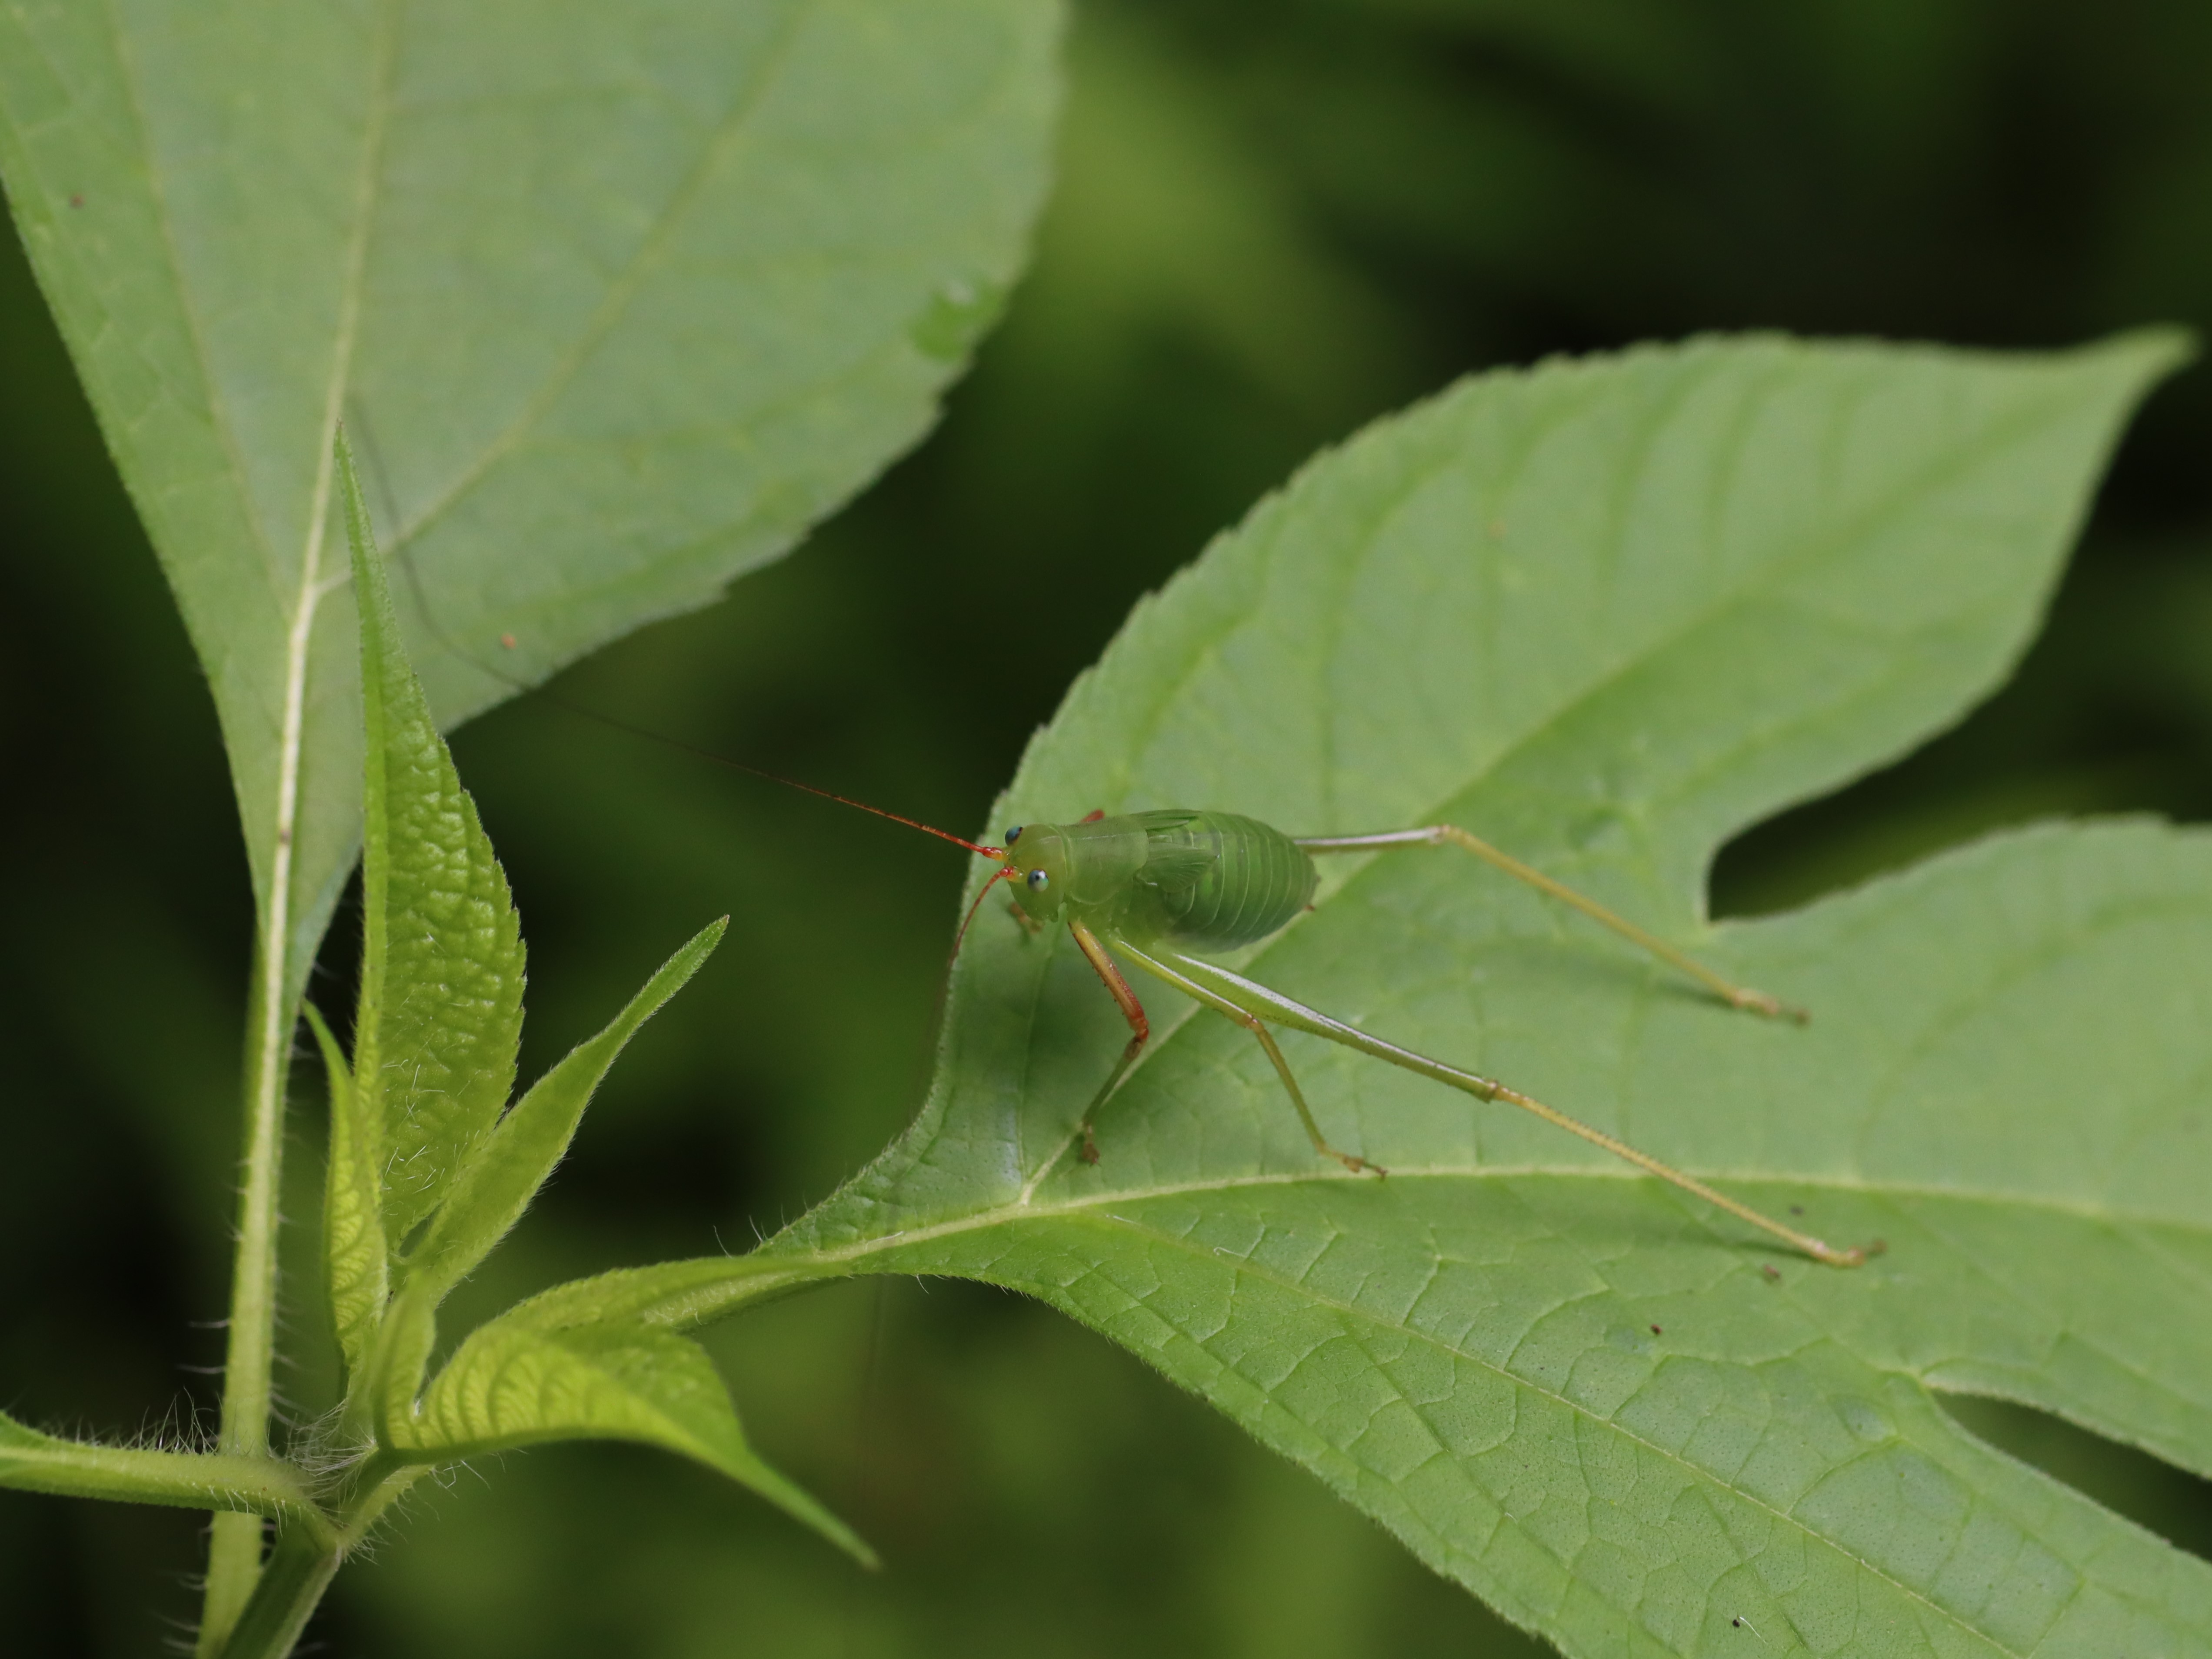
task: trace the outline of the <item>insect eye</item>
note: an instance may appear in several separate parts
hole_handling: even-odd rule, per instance
[[[1023,831],[1024,826],[1015,824],[1006,830],[1004,838],[1006,844],[1010,846],[1018,841]]]
[[[1049,878],[1046,871],[1040,869],[1030,872],[1027,878],[1028,884],[1032,890],[1041,891],[1049,885]]]

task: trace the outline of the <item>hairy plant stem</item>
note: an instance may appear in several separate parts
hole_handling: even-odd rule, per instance
[[[345,1496],[331,1523],[283,1527],[227,1638],[214,1650],[210,1659],[283,1659],[291,1653],[348,1553],[364,1538],[386,1508],[428,1471],[427,1466],[402,1464],[385,1453],[375,1453],[357,1464],[344,1486]]]
[[[267,1448],[273,1348],[284,1088],[306,962],[295,960],[295,950],[312,957],[313,941],[295,941],[291,891],[299,825],[309,663],[318,607],[328,590],[322,566],[335,477],[336,439],[352,368],[375,197],[392,98],[397,7],[386,0],[375,7],[368,70],[370,119],[362,146],[338,319],[325,386],[319,454],[285,630],[283,696],[268,884],[260,909],[246,1067],[246,1148],[221,1427],[223,1451],[258,1455]],[[258,1519],[216,1516],[197,1655],[204,1659],[221,1650],[260,1572],[261,1529]]]
[[[325,1492],[321,1508],[303,1503],[278,1524],[276,1543],[220,1638],[210,1643],[204,1630],[200,1650],[206,1659],[287,1659],[349,1553],[362,1542],[392,1504],[434,1467],[423,1452],[389,1449],[394,1439],[404,1440],[434,1326],[432,1317],[439,1291],[425,1294],[419,1285],[412,1297],[404,1289],[389,1305],[373,1357],[349,1386],[339,1415],[341,1438],[373,1445]],[[747,1258],[761,1270],[750,1281],[720,1285],[704,1299],[679,1298],[655,1310],[654,1322],[681,1329],[855,1273],[861,1259],[800,1255],[781,1260]],[[428,1455],[450,1460],[461,1453],[451,1448]],[[261,1521],[252,1516],[257,1545]]]
[[[331,1583],[343,1556],[337,1547],[290,1532],[279,1534],[277,1543],[220,1653],[228,1659],[264,1655],[272,1659],[290,1652]]]
[[[278,1010],[284,999],[284,905],[272,902],[258,940],[245,1060],[244,1145],[219,1448],[238,1457],[266,1455],[274,1343],[283,1109],[292,1027]],[[228,1512],[214,1516],[201,1629],[196,1652],[203,1659],[219,1653],[254,1589],[260,1570],[264,1524],[258,1515]]]

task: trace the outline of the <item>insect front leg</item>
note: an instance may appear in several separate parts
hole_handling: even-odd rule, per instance
[[[1117,1063],[1085,1109],[1079,1126],[1083,1143],[1080,1156],[1085,1164],[1095,1164],[1100,1158],[1093,1126],[1093,1116],[1136,1060],[1149,1036],[1149,1022],[1142,1006],[1096,935],[1081,922],[1069,919],[1070,932],[1121,1010],[1133,1033]]]
[[[1340,853],[1423,846],[1456,845],[1505,873],[1568,905],[1701,983],[1735,1008],[1805,1024],[1809,1018],[1808,1012],[1762,991],[1735,984],[1698,961],[1586,896],[1559,882],[1455,825],[1438,824],[1413,830],[1340,836],[1297,838],[1297,844],[1310,854]]]

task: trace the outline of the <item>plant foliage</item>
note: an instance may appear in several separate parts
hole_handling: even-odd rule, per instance
[[[1431,1564],[1571,1654],[1736,1652],[1745,1620],[1773,1650],[1876,1655],[2211,1651],[2212,1570],[1973,1439],[1938,1407],[1938,1389],[2029,1401],[2198,1471],[2212,1470],[2202,1330],[2172,1316],[2212,1265],[2212,1151],[2196,1128],[2212,1050],[2203,961],[2212,921],[2212,842],[2147,823],[2048,828],[1999,837],[1796,914],[1715,927],[1701,914],[1703,872],[1721,840],[1790,801],[1833,787],[1959,715],[2021,649],[2128,408],[2178,355],[2171,337],[2142,336],[2050,358],[1735,339],[1481,377],[1323,457],[1140,612],[1034,744],[994,823],[1169,804],[1234,806],[1307,834],[1463,822],[1752,981],[1812,1006],[1809,1028],[1752,1020],[1711,1002],[1583,922],[1441,851],[1378,857],[1328,883],[1313,913],[1253,953],[1244,971],[1378,1034],[1504,1079],[1832,1238],[1891,1247],[1854,1273],[1814,1267],[1544,1127],[1294,1035],[1285,1042],[1332,1139],[1391,1168],[1381,1182],[1316,1162],[1256,1046],[1229,1024],[1154,998],[1157,1048],[1101,1115],[1097,1165],[1066,1156],[1077,1117],[1124,1034],[1073,950],[980,924],[959,966],[936,1085],[915,1127],[870,1170],[746,1264],[679,1263],[603,1280],[606,1306],[680,1327],[796,1278],[872,1271],[967,1275],[1032,1292],[1127,1345],[1376,1516]]]
[[[334,1110],[326,1266],[349,1362],[344,1423],[368,1442],[370,1466],[416,1467],[525,1444],[571,1437],[627,1438],[669,1447],[751,1485],[866,1558],[853,1534],[751,1455],[720,1379],[694,1344],[615,1319],[470,1340],[424,1388],[439,1304],[512,1226],[566,1151],[592,1092],[630,1036],[691,976],[720,939],[727,922],[710,926],[675,955],[602,1033],[577,1048],[511,1107],[523,979],[518,925],[496,861],[399,644],[396,620],[349,459],[341,443],[339,483],[347,513],[362,630],[368,759],[364,956],[354,1054],[347,1066],[320,1023]]]
[[[362,834],[362,701],[341,515],[368,509],[339,489],[334,438],[346,422],[368,465],[437,727],[450,725],[647,620],[695,607],[782,550],[916,438],[1014,276],[1044,177],[1058,11],[1049,0],[778,0],[750,7],[370,4],[349,7],[28,5],[0,15],[0,169],[23,241],[210,678],[239,805],[258,915],[245,1064],[245,1134],[219,1449],[258,1468],[270,1444],[284,1084],[300,995]],[[422,993],[422,971],[450,967],[464,1016],[378,1000],[331,1192],[337,1312],[350,1361],[362,1367],[402,1247],[494,1128],[517,1034],[520,955],[495,867],[473,852],[466,811],[371,768],[368,781],[462,863],[421,876],[386,862],[402,888],[369,908],[411,928],[372,944],[369,960]],[[219,1650],[262,1572],[258,1520],[217,1516],[199,1652]],[[708,1435],[686,1406],[688,1443],[737,1468],[738,1442]],[[420,1078],[386,1074],[377,1043],[422,1060]],[[433,729],[394,763],[436,772]],[[238,1640],[289,1639],[258,1613]]]
[[[415,1480],[462,1458],[567,1438],[627,1439],[675,1451],[746,1485],[865,1562],[866,1546],[754,1452],[694,1327],[799,1285],[867,1273],[957,1275],[1026,1291],[1123,1343],[1384,1524],[1427,1563],[1569,1653],[1971,1654],[2212,1654],[2212,1570],[1980,1443],[1940,1406],[1944,1392],[2017,1400],[2212,1474],[2211,1343],[2174,1317],[2212,1271],[2212,1152],[2197,1125],[2212,1062],[2212,841],[2147,822],[2047,826],[1996,837],[1796,913],[1715,927],[1703,903],[1714,851],[1741,829],[1847,781],[1955,720],[2018,657],[2127,412],[2181,349],[2158,334],[2041,357],[1727,338],[1476,378],[1321,457],[1137,615],[1032,746],[994,823],[1150,806],[1223,807],[1312,835],[1460,822],[1743,979],[1814,1009],[1808,1029],[1743,1018],[1556,908],[1449,853],[1399,853],[1334,865],[1311,913],[1240,959],[1247,973],[1375,1034],[1499,1077],[1834,1240],[1887,1244],[1863,1270],[1819,1269],[1541,1125],[1295,1035],[1285,1043],[1332,1139],[1390,1167],[1383,1182],[1317,1164],[1261,1052],[1236,1028],[1154,995],[1152,1047],[1099,1119],[1100,1159],[1075,1157],[1077,1120],[1125,1033],[1079,957],[985,914],[955,969],[935,1078],[914,1127],[842,1190],[750,1256],[672,1262],[559,1285],[441,1344],[440,1315],[551,1175],[616,1054],[715,948],[719,922],[681,948],[608,1025],[514,1099],[525,957],[507,885],[440,730],[775,554],[913,439],[1010,283],[1040,190],[1055,14],[1040,0],[444,11],[378,3],[351,9],[21,6],[0,19],[0,167],[27,244],[209,673],[231,760],[261,915],[232,1358],[219,1448],[96,1445],[0,1419],[0,1485],[218,1510],[203,1655],[287,1652],[337,1566]],[[350,1047],[310,1007],[331,1097],[322,1266],[344,1370],[343,1402],[320,1437],[268,1452],[278,1153],[290,1018],[359,837],[366,937]]]
[[[782,0],[745,7],[368,4],[279,10],[239,0],[195,7],[30,5],[0,16],[0,162],[19,228],[214,686],[261,902],[289,918],[285,985],[295,998],[353,857],[361,819],[353,632],[333,507],[331,434],[343,416],[363,459],[441,727],[646,621],[707,603],[735,575],[774,556],[915,438],[1013,276],[1043,183],[1056,13],[1044,0]]]

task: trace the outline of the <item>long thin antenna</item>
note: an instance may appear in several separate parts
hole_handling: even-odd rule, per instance
[[[410,550],[403,548],[398,554],[420,614],[433,634],[449,652],[516,692],[539,697],[569,714],[725,768],[823,799],[908,827],[960,847],[976,855],[1003,862],[1002,848],[970,842],[927,823],[738,761],[569,700],[544,686],[528,684],[474,655],[447,633],[429,605]]]
[[[975,843],[921,821],[843,795],[743,763],[570,701],[541,685],[533,687],[486,669],[516,690],[544,699],[568,713],[722,767],[837,803],[912,828],[995,861],[1003,859],[1003,848]]]

